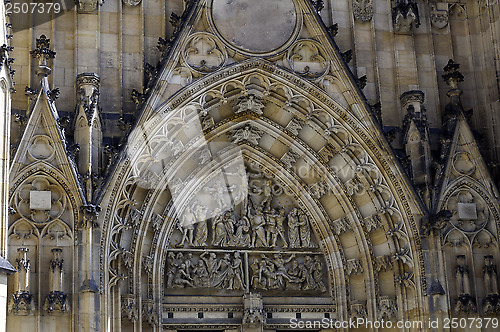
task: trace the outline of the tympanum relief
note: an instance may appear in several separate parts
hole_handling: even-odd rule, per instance
[[[177,220],[176,227],[172,233],[165,268],[165,285],[169,293],[175,294],[179,290],[212,288],[230,291],[249,292],[247,291],[273,292],[286,290],[308,294],[322,294],[327,292],[324,260],[311,227],[310,216],[306,210],[297,206],[285,193],[284,189],[273,178],[245,172],[245,166],[241,165],[244,179],[248,179],[247,185],[226,185],[217,180],[201,188],[203,192],[210,193],[211,200],[201,203],[196,201],[186,206]]]

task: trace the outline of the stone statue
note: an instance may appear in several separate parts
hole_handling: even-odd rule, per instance
[[[173,281],[178,267],[175,260],[175,256],[174,252],[169,251],[167,255],[167,269],[166,273],[167,277],[166,284],[169,288],[173,286]]]
[[[249,247],[251,243],[250,228],[250,223],[249,219],[245,216],[244,216],[238,220],[235,225],[236,230],[234,235],[235,245],[238,246],[245,247]]]
[[[226,187],[222,184],[221,180],[217,180],[212,187],[207,186],[202,189],[205,191],[210,192],[213,196],[220,210],[223,211],[225,210],[227,206],[226,202],[224,198],[224,195],[232,191],[235,187],[235,185],[227,186]]]
[[[286,217],[285,215],[286,211],[282,206],[279,211],[279,213],[276,217],[276,229],[277,237],[279,236],[283,242],[283,248],[287,248],[288,246],[287,241],[285,235],[284,222]],[[276,241],[274,241],[272,247],[276,246]]]
[[[194,215],[197,222],[196,224],[195,237],[193,243],[194,246],[206,246],[207,244],[208,231],[208,227],[206,218],[207,208],[199,204],[197,204],[194,209]]]
[[[186,286],[190,287],[194,287],[192,283],[192,278],[186,272],[186,264],[182,263],[176,272],[173,281],[173,286],[176,287],[181,288],[185,288]]]
[[[209,276],[207,268],[204,262],[205,261],[199,260],[197,265],[193,268],[193,282],[194,286],[199,287],[208,287],[209,285]]]
[[[229,253],[226,253],[218,262],[215,270],[217,271],[215,275],[212,276],[213,280],[213,285],[214,287],[226,289],[229,288],[229,280],[232,280],[232,267]]]
[[[296,259],[292,261],[292,265],[290,269],[287,271],[289,279],[288,278],[287,289],[290,290],[301,290],[302,286],[302,284],[305,280],[302,275],[302,269],[297,259]]]
[[[232,133],[233,143],[238,143],[242,141],[247,141],[255,145],[258,145],[258,142],[264,133],[265,132],[248,124],[246,124],[241,128],[235,129]]]
[[[228,246],[230,245],[234,245],[235,239],[234,240],[234,235],[235,221],[232,215],[232,211],[227,211],[224,213],[224,217],[223,219],[227,234],[227,241],[226,245]]]
[[[489,255],[484,257],[484,265],[483,272],[486,296],[498,296],[498,292],[497,275],[496,267],[493,263],[493,256]]]
[[[316,256],[314,260],[312,272],[313,279],[315,283],[316,289],[323,293],[327,290],[323,281],[323,265],[320,257]]]
[[[228,242],[228,236],[226,228],[224,221],[224,216],[218,213],[220,213],[220,209],[216,208],[214,212],[214,217],[212,220],[212,245],[215,246],[226,246]]]
[[[315,282],[312,275],[313,269],[314,267],[312,258],[309,256],[305,256],[304,262],[302,268],[302,278],[304,278],[304,281],[303,290],[314,290],[315,288]]]
[[[254,259],[250,267],[252,273],[252,277],[250,283],[251,287],[255,289],[263,288],[261,284],[261,280],[259,274],[260,268],[260,264],[258,259]]]
[[[236,109],[235,113],[240,113],[248,110],[255,113],[259,115],[263,115],[264,104],[262,103],[263,99],[260,97],[253,94],[249,94],[245,96],[243,96],[238,98],[238,101],[236,105],[237,109]]]
[[[217,263],[217,257],[215,253],[209,253],[205,251],[200,255],[200,259],[204,261],[206,265],[209,275],[213,275],[216,271]],[[207,258],[206,255],[209,254],[209,255]]]
[[[232,263],[230,267],[232,271],[230,274],[231,278],[229,281],[228,289],[233,290],[231,289],[239,290],[237,289],[242,289],[245,287],[244,278],[243,262],[242,260],[239,252],[235,252],[234,254]]]
[[[309,222],[309,219],[306,213],[302,210],[298,210],[298,222],[300,233],[301,248],[310,248],[314,246],[312,242],[311,241],[311,230]]]
[[[291,281],[290,277],[288,275],[287,270],[285,266],[285,264],[290,262],[294,257],[295,259],[295,254],[290,255],[290,257],[286,260],[283,258],[281,253],[276,253],[275,255],[274,253],[274,258],[272,261],[276,269],[274,275],[274,279],[276,279],[276,288],[284,289],[285,287],[285,278],[287,281]]]
[[[178,222],[178,227],[182,234],[182,239],[180,245],[180,246],[184,246],[185,244],[186,239],[190,245],[193,245],[194,232],[195,216],[191,209],[191,207],[187,206],[182,217],[182,223]]]
[[[252,243],[252,247],[267,247],[266,238],[264,227],[266,223],[265,222],[265,218],[261,207],[255,207],[255,214],[251,217],[251,222],[253,233]]]
[[[272,209],[270,213],[267,214],[266,233],[266,240],[267,246],[271,247],[275,247],[276,246],[277,236],[276,219],[278,216],[275,209]]]
[[[289,244],[290,248],[300,248],[299,224],[298,208],[293,208],[288,215],[288,234]]]

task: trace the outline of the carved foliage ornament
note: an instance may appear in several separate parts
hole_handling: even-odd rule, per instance
[[[362,22],[367,22],[371,20],[373,16],[373,1],[371,0],[353,0],[353,11],[355,19],[356,19]]]

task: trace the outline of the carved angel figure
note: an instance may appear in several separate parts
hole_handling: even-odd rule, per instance
[[[260,115],[264,114],[263,113],[263,110],[265,106],[262,102],[262,98],[258,97],[253,94],[248,94],[250,95],[240,97],[236,105],[237,109],[234,113],[240,113],[245,111],[248,110]]]
[[[247,124],[240,128],[236,129],[232,131],[232,132],[233,143],[238,143],[243,141],[247,141],[255,145],[258,145],[258,142],[264,133],[263,131],[248,124]]]

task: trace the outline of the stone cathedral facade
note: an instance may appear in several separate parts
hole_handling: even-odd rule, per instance
[[[497,331],[500,317],[500,290],[498,284],[500,208],[499,176],[500,148],[500,8],[497,0],[424,1],[418,0],[105,0],[78,0],[61,14],[48,17],[9,15],[9,2],[2,4],[0,85],[1,191],[0,283],[1,327],[9,331],[293,331],[298,322],[329,322],[311,330],[332,330],[336,321],[341,330],[390,330],[367,325],[347,326],[341,324],[357,318],[369,322],[390,322],[394,331],[441,331],[453,320],[466,318],[469,331]]]

